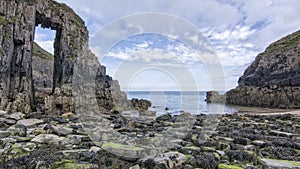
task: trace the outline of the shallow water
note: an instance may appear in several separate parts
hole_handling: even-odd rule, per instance
[[[179,114],[183,111],[188,112],[192,114],[201,114],[199,113],[208,114],[216,114],[233,113],[238,111],[238,109],[220,104],[209,104],[205,102],[206,95],[205,91],[167,91],[157,91],[153,92],[149,91],[128,91],[127,94],[128,99],[134,98],[151,100],[152,104],[151,108],[148,109],[152,110],[157,111],[157,115],[161,115],[167,113],[173,114],[174,115]]]

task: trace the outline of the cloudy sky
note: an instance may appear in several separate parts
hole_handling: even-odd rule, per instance
[[[221,90],[234,88],[237,84],[238,77],[241,76],[246,67],[254,60],[256,55],[264,50],[269,44],[282,37],[299,29],[300,25],[300,13],[298,0],[253,0],[249,1],[243,0],[96,0],[84,0],[79,1],[69,0],[56,0],[68,5],[85,20],[90,36],[90,48],[99,57],[99,61],[106,66],[110,75],[119,80],[123,90],[207,90],[214,89]],[[49,51],[53,50],[53,41],[55,32],[38,28],[35,39],[44,48]]]

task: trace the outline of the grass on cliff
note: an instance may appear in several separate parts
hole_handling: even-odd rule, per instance
[[[32,54],[34,57],[38,57],[42,59],[53,60],[54,60],[54,56],[53,55],[42,48],[35,42],[34,42],[33,46],[33,50]]]
[[[273,52],[279,49],[286,50],[297,48],[297,47],[300,43],[300,30],[289,35],[284,37],[268,46],[266,50],[266,52]]]

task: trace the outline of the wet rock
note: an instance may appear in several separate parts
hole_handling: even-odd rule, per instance
[[[39,143],[54,144],[57,145],[61,144],[62,140],[64,139],[56,135],[52,134],[41,134],[35,137],[30,141],[34,142]]]
[[[27,132],[27,130],[26,126],[25,126],[21,124],[15,124],[17,125],[10,126],[7,131],[11,134],[9,135],[15,136],[19,136],[23,137],[26,136]]]
[[[52,126],[53,132],[58,135],[63,136],[65,136],[73,133],[73,129],[65,126],[63,125],[60,125],[56,126]]]
[[[87,149],[76,149],[74,150],[67,150],[59,151],[58,154],[64,157],[62,158],[65,159],[70,159],[70,160],[74,159],[83,161],[87,161],[92,158],[93,154],[92,152],[91,152]]]
[[[95,153],[97,153],[102,150],[101,149],[100,147],[92,146],[89,151]]]
[[[208,169],[211,168],[216,168],[219,163],[219,161],[213,153],[209,153],[208,152],[204,153],[200,153],[191,157],[190,162],[190,164],[196,168],[197,167]]]
[[[124,111],[123,110],[122,115],[126,117],[130,117],[134,118],[135,117],[139,117],[139,111],[135,110],[130,110],[132,111]]]
[[[238,137],[234,139],[233,142],[233,143],[238,144],[244,145],[248,145],[250,141],[249,139],[240,137]]]
[[[218,169],[244,169],[242,167],[235,165],[219,164],[218,167]]]
[[[32,138],[30,137],[14,136],[12,137],[17,141],[15,142],[22,143],[31,141]]]
[[[184,163],[185,162],[187,158],[185,155],[178,152],[169,152],[167,153],[166,153],[154,156],[147,157],[142,159],[138,162],[140,167],[143,168],[167,168],[165,169],[179,168],[183,167]]]
[[[220,137],[217,139],[222,140],[229,142],[233,142],[234,140],[234,139],[227,137]]]
[[[256,163],[257,161],[257,159],[255,153],[250,151],[236,150],[230,150],[225,154],[228,155],[230,161],[234,161],[235,160],[239,161],[244,162]]]
[[[41,112],[34,112],[26,114],[26,118],[29,119],[40,119],[44,118],[44,114]]]
[[[216,151],[215,148],[211,147],[202,146],[201,149],[203,152],[215,152]]]
[[[67,144],[73,145],[77,145],[81,144],[83,140],[88,138],[87,136],[81,135],[68,135],[64,138],[63,143],[65,145],[69,145]]]
[[[300,161],[300,159],[299,152],[296,150],[291,148],[277,147],[269,146],[271,147],[266,147],[261,150],[262,155],[267,156],[269,158],[277,159],[290,160]]]
[[[140,169],[139,165],[135,165],[129,168],[130,169]]]
[[[4,144],[9,143],[16,143],[17,141],[17,139],[9,136],[9,137],[2,138],[1,140]],[[12,145],[8,144],[8,148],[9,147]]]
[[[261,159],[262,162],[266,169],[293,169],[300,168],[300,162],[284,160],[270,159]]]
[[[11,147],[13,148],[6,149],[2,154],[0,158],[1,162],[0,160],[0,164],[5,161],[11,160],[12,159],[16,159],[20,157],[28,154],[28,152],[19,147]]]
[[[24,120],[20,120],[16,123],[22,125],[23,125],[27,127],[32,127],[36,126],[40,124],[42,124],[45,122],[43,120],[37,119],[22,119]]]
[[[92,169],[99,168],[99,166],[94,164],[86,163],[87,162],[83,163],[76,163],[70,160],[64,160],[57,162],[55,166],[55,168],[70,169]]]
[[[2,118],[0,118],[0,123],[7,124],[7,125],[11,125],[16,124],[17,121],[12,119]]]
[[[19,120],[23,119],[25,116],[26,115],[20,112],[18,112],[16,113],[10,114],[5,116],[5,118],[16,120],[18,121]]]
[[[0,131],[0,139],[5,138],[11,135],[10,134],[8,131],[7,131]]]
[[[156,112],[155,111],[147,110],[143,110],[145,111],[141,111],[138,113],[142,116],[151,116],[155,117],[156,116]]]
[[[168,113],[167,114],[160,116],[155,119],[158,121],[168,121],[172,119],[172,115]]]
[[[6,111],[0,110],[0,117],[1,117],[7,114],[7,112]]]
[[[24,149],[26,151],[30,152],[35,150],[37,146],[35,143],[29,142],[27,144],[26,142],[23,146],[22,144],[22,149]]]
[[[252,141],[252,144],[257,146],[262,147],[266,144],[266,142],[259,140],[256,140]]]
[[[33,151],[27,152],[26,154],[26,150],[22,151],[21,150],[17,151],[20,155],[15,157],[8,161],[1,161],[0,163],[1,167],[6,168],[45,168],[43,169],[55,168],[55,162],[60,159],[59,158],[54,152],[58,151],[57,147],[51,145],[51,147],[47,147],[43,146],[38,148]],[[15,150],[19,150],[17,149],[15,148]]]
[[[193,154],[201,151],[201,148],[194,146],[185,146],[187,147],[182,147],[181,150],[182,153],[187,154]]]
[[[209,91],[207,92],[206,93],[206,97],[205,101],[208,103],[223,103],[225,102],[225,98],[222,94],[221,96],[217,91]]]
[[[148,110],[148,109],[151,105],[152,103],[150,101],[143,99],[136,99],[134,98],[129,101],[132,103],[133,107],[137,109],[138,110]]]
[[[219,142],[218,147],[219,150],[222,150],[226,151],[230,149],[230,144],[229,144],[225,142]]]
[[[124,144],[110,142],[106,142],[102,144],[101,148],[107,151],[115,154],[121,157],[129,160],[136,159],[142,156],[144,156],[150,152],[146,152],[146,150],[144,148],[140,147],[136,147],[132,145],[128,145]]]
[[[65,119],[75,118],[77,116],[71,112],[67,112],[69,113],[65,113],[60,116]]]
[[[292,133],[284,132],[280,131],[272,130],[270,131],[270,135],[276,136],[287,137],[291,137],[294,135]]]

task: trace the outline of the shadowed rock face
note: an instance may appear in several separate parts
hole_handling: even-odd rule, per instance
[[[233,104],[247,106],[275,107],[284,108],[300,108],[300,31],[297,31],[275,42],[269,46],[267,48],[264,52],[258,55],[253,63],[245,70],[244,75],[240,77],[238,87],[226,93],[226,99],[229,104]]]
[[[95,56],[88,48],[88,32],[83,20],[64,4],[58,3],[52,0],[19,0],[15,1],[5,0],[0,0],[0,73],[0,108],[12,112],[22,111],[26,113],[36,109],[35,93],[33,79],[32,62],[36,58],[32,57],[34,40],[34,33],[36,25],[41,25],[41,27],[51,29],[56,31],[56,35],[54,45],[54,63],[52,81],[52,86],[51,94],[45,98],[46,105],[46,111],[49,113],[74,112],[74,101],[72,88],[74,88],[73,80],[75,72],[78,73],[77,78],[82,78],[83,74],[79,74],[89,67],[92,71],[94,76],[94,82],[96,77],[101,78],[97,75],[105,75],[105,68],[99,64]],[[109,85],[105,86],[109,92],[105,93],[101,98],[112,103],[112,89],[111,78],[107,77],[105,81],[109,81]],[[114,106],[110,106],[103,105],[104,109],[109,109]],[[102,85],[96,87],[99,90],[104,90]],[[99,100],[99,107],[104,102]]]

